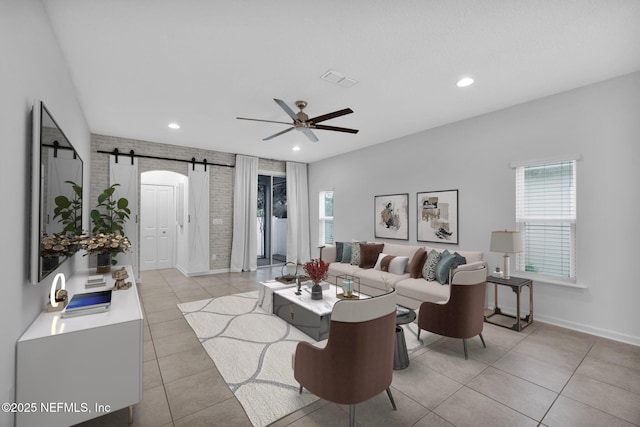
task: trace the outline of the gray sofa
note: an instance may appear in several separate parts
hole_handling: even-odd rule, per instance
[[[385,293],[391,288],[396,288],[398,304],[414,309],[418,309],[421,303],[425,301],[438,302],[447,300],[449,296],[449,285],[434,281],[429,281],[423,278],[411,278],[409,272],[414,254],[421,248],[425,250],[427,254],[433,249],[442,253],[444,249],[413,245],[406,245],[382,242],[372,242],[384,244],[382,251],[385,255],[400,257],[407,257],[409,261],[401,275],[374,268],[363,268],[358,265],[344,262],[336,262],[336,246],[328,245],[323,248],[321,254],[323,261],[330,263],[327,281],[341,286],[336,276],[347,275],[356,277],[360,282],[360,291],[365,294],[375,296]],[[467,263],[459,266],[449,272],[449,278],[455,271],[471,269],[475,269],[480,265],[486,265],[482,251],[461,251],[450,247],[449,252],[456,252],[466,258]]]

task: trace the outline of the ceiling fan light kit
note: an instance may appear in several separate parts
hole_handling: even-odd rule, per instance
[[[347,108],[311,118],[302,110],[308,105],[306,101],[299,100],[294,103],[299,110],[296,114],[284,101],[274,98],[274,100],[294,122],[290,123],[268,120],[237,117],[237,119],[284,124],[290,125],[291,127],[262,139],[267,141],[295,129],[303,132],[313,143],[318,141],[317,136],[313,133],[312,129],[327,130],[356,134],[359,130],[334,126],[320,125],[318,123],[334,118],[353,113],[353,109]]]

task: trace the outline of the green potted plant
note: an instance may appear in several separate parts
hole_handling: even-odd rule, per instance
[[[124,227],[125,222],[130,218],[131,211],[128,206],[128,200],[125,198],[113,198],[116,187],[120,185],[116,183],[105,189],[102,193],[98,195],[96,208],[92,209],[90,213],[91,220],[93,224],[92,232],[95,236],[104,235],[125,238]],[[113,258],[120,252],[124,252],[114,247],[113,250],[106,249],[98,252],[98,264],[99,266],[105,263],[108,256],[110,265],[114,265],[118,262]],[[97,253],[94,251],[88,251],[88,253]]]
[[[53,219],[57,219],[64,227],[60,234],[82,235],[82,202],[83,188],[72,181],[64,181],[73,187],[73,199],[70,199],[64,195],[60,195],[54,198],[55,206]]]

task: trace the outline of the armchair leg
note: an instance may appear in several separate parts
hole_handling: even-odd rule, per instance
[[[397,408],[391,392],[390,387],[389,386],[386,390],[386,392],[389,398],[391,403],[394,410],[397,410]]]
[[[418,328],[417,337],[418,340],[420,340],[420,336],[421,328]]]
[[[356,405],[353,404],[349,405],[349,425],[350,427],[354,427],[355,423],[355,406]]]
[[[482,333],[480,333],[479,336],[482,342],[484,348],[486,348],[486,345],[484,339],[482,335]]]
[[[299,392],[301,395],[303,391],[303,387],[301,384],[299,387]]]
[[[468,360],[467,343],[467,340],[465,339],[463,339],[463,346],[464,350],[465,360]]]

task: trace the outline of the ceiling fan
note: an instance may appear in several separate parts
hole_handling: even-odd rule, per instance
[[[301,131],[313,142],[317,142],[318,138],[312,131],[312,129],[329,130],[356,134],[359,130],[340,127],[323,125],[318,123],[334,118],[349,114],[354,112],[348,108],[325,114],[310,119],[307,114],[302,111],[307,105],[307,101],[296,101],[295,103],[300,111],[295,114],[283,100],[273,98],[274,100],[287,114],[293,121],[292,123],[277,121],[238,117],[236,119],[285,124],[292,126],[271,136],[262,139],[265,141],[269,140],[295,129]]]

